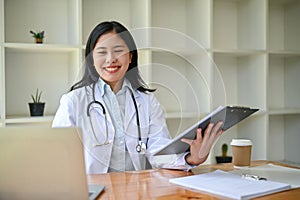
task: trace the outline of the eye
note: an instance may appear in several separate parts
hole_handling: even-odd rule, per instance
[[[100,55],[104,55],[108,52],[104,51],[97,51],[96,54]]]
[[[114,50],[115,53],[119,53],[124,52],[124,49],[118,49]]]

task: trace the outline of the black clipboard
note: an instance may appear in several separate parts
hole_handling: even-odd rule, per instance
[[[153,155],[162,155],[177,154],[187,152],[189,149],[189,145],[181,141],[182,138],[195,139],[196,135],[196,131],[198,127],[204,131],[210,122],[216,123],[220,121],[224,122],[221,128],[225,131],[238,123],[251,115],[260,109],[255,108],[236,106],[220,106],[215,110],[205,117],[187,129],[164,146]]]

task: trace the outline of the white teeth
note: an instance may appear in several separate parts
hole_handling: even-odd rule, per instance
[[[108,71],[113,71],[119,68],[117,67],[113,67],[115,68],[110,67],[105,69]]]

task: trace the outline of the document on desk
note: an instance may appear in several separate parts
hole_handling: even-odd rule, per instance
[[[299,188],[300,186],[300,169],[293,168],[281,166],[273,164],[267,164],[265,165],[257,166],[248,168],[247,170],[242,170],[236,169],[229,172],[234,174],[241,175],[246,172],[247,174],[251,174],[267,178],[267,180],[284,183],[290,184],[292,188]]]
[[[243,178],[241,176],[220,170],[215,170],[217,171],[202,174],[170,179],[169,182],[183,186],[214,194],[234,199],[248,199],[265,195],[273,193],[290,189],[291,187],[289,184],[277,182],[258,180],[251,180]]]

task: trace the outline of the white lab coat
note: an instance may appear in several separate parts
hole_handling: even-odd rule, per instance
[[[152,166],[156,168],[156,165],[153,153],[168,142],[170,138],[161,106],[155,96],[151,93],[146,94],[139,91],[134,91],[134,95],[137,103],[139,114],[141,129],[142,141],[147,143],[147,150],[145,154],[135,152],[138,139],[138,130],[136,122],[136,112],[129,90],[126,93],[126,101],[124,122],[125,138],[126,146],[134,166],[135,170],[142,170],[146,168],[146,157],[147,157]],[[53,121],[52,127],[80,127],[82,131],[82,139],[84,147],[85,162],[87,175],[88,174],[106,173],[108,171],[113,145],[113,143],[102,146],[94,147],[95,142],[90,122],[87,113],[88,104],[93,100],[91,87],[82,87],[63,95],[60,101],[60,105],[57,111]],[[93,114],[91,117],[92,123],[99,141],[104,142],[106,138],[105,129],[105,120],[101,106],[94,103],[90,109]],[[101,96],[99,90],[95,89],[95,99],[103,104],[106,110],[107,115],[108,135],[108,141],[114,141],[115,130],[113,126],[112,120]],[[185,165],[184,155],[180,155],[175,161],[175,165]]]

